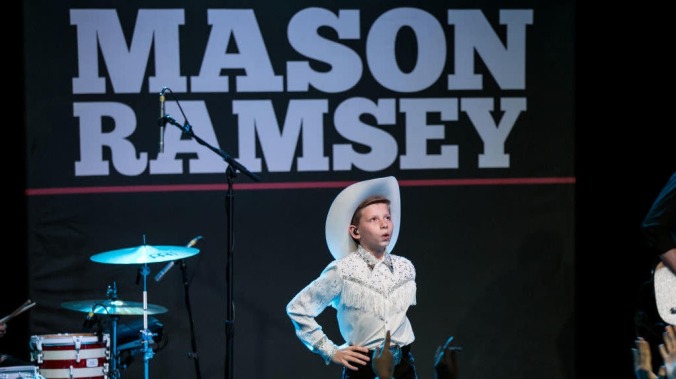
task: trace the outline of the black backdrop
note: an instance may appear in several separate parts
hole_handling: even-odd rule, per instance
[[[633,253],[645,251],[637,237],[636,225],[673,167],[668,128],[664,127],[659,115],[640,114],[646,117],[636,121],[630,109],[640,108],[645,99],[633,97],[612,98],[614,108],[628,111],[617,126],[627,128],[625,133],[596,133],[603,129],[597,119],[580,116],[589,114],[604,115],[606,121],[618,119],[619,112],[598,112],[594,101],[589,101],[590,92],[602,90],[607,94],[616,82],[594,70],[601,61],[591,62],[578,56],[576,61],[586,63],[578,65],[577,77],[585,79],[594,74],[594,80],[578,80],[576,130],[576,195],[575,200],[577,233],[575,270],[576,286],[576,330],[587,331],[578,335],[575,352],[578,363],[587,362],[593,364],[587,368],[593,372],[614,372],[630,376],[630,358],[628,350],[632,336],[632,308],[638,285],[654,262],[653,257]],[[541,341],[561,341],[546,333],[552,333],[547,322],[533,314],[544,312],[550,316],[555,312],[528,304],[511,313],[513,319],[486,314],[498,307],[505,309],[505,299],[496,295],[511,294],[516,303],[508,303],[510,309],[519,302],[520,290],[526,288],[537,276],[528,275],[520,281],[514,272],[528,272],[527,263],[540,264],[545,268],[555,260],[534,261],[538,248],[549,246],[553,253],[569,254],[574,240],[562,241],[547,230],[533,232],[532,226],[523,226],[513,220],[514,211],[520,208],[515,199],[540,199],[545,203],[560,201],[556,190],[540,192],[535,187],[521,192],[511,188],[501,188],[499,196],[485,187],[430,189],[430,196],[439,191],[448,191],[459,196],[481,196],[491,200],[480,205],[487,208],[497,205],[500,209],[489,224],[477,215],[472,218],[474,204],[457,205],[467,221],[457,235],[478,234],[481,238],[469,238],[472,249],[486,249],[485,234],[503,219],[513,224],[498,236],[512,245],[513,263],[510,268],[500,269],[485,286],[482,295],[471,289],[476,283],[457,280],[460,288],[454,289],[453,301],[439,309],[439,293],[419,293],[419,304],[413,317],[421,329],[417,346],[422,377],[431,375],[423,365],[437,342],[450,333],[465,343],[466,348],[478,343],[472,355],[464,354],[461,362],[466,377],[483,377],[478,366],[494,360],[504,359],[510,362],[510,374],[504,377],[514,377],[514,372],[528,373],[532,370],[559,370],[551,377],[568,377],[573,366],[571,345],[556,345],[564,355],[551,356],[552,352],[542,350],[542,360],[520,360],[515,354],[527,353],[527,342],[525,348],[509,349],[506,343],[522,340],[523,335],[513,326],[520,325],[528,331],[535,330]],[[261,312],[261,304],[271,301],[282,304],[287,300],[282,294],[278,299],[249,300],[249,285],[261,279],[238,277],[236,281],[239,292],[236,296],[240,314],[245,307],[254,316],[244,320],[239,316],[236,356],[236,367],[256,365],[256,372],[244,377],[267,377],[272,368],[280,369],[280,362],[268,355],[279,354],[276,337],[270,341],[271,329],[278,329],[289,348],[284,348],[282,369],[290,370],[314,367],[321,376],[329,373],[314,357],[299,346],[283,315]],[[111,276],[131,277],[128,267],[103,268],[104,279],[92,270],[99,270],[84,258],[71,267],[66,264],[58,265],[52,270],[78,270],[82,277],[61,282],[63,287],[50,287],[47,292],[54,292],[56,299],[46,308],[37,307],[31,314],[34,319],[39,311],[48,316],[44,324],[31,326],[26,318],[18,318],[11,323],[12,333],[1,342],[2,350],[25,356],[25,344],[29,335],[55,331],[74,330],[80,327],[82,315],[58,309],[58,300],[81,298],[86,293],[98,297],[104,296],[102,288]],[[85,258],[94,252],[105,250],[113,246],[96,246],[97,242],[82,242],[80,231],[91,232],[84,226],[89,220],[75,209],[93,207],[92,215],[99,210],[101,200],[65,196],[56,205],[42,199],[30,204],[28,214],[52,215],[58,221],[41,230],[51,232],[45,240],[57,247],[56,252],[78,249]],[[317,209],[331,200],[333,193],[317,195],[313,189],[296,194],[287,194],[281,191],[284,198],[273,202],[286,214],[299,206],[313,208],[314,224],[323,224],[323,215]],[[3,306],[3,314],[30,295],[42,305],[42,298],[35,296],[35,285],[26,279],[35,275],[27,271],[25,276],[9,273],[3,276],[3,288],[10,289],[7,301]],[[177,306],[169,317],[177,319],[178,328],[185,328],[185,320],[181,321],[180,287],[175,276],[167,295],[151,292],[151,302]],[[130,217],[131,223],[116,231],[113,239],[134,242],[140,231],[154,236],[161,227]],[[181,244],[195,234],[220,233],[224,226],[215,224],[188,229],[181,223],[166,234],[176,238],[165,243]],[[164,215],[162,207],[166,194],[146,194],[133,201],[144,204],[140,213]],[[161,351],[151,363],[151,375],[159,375],[164,365],[160,360],[171,359],[187,373],[191,371],[190,362],[179,353],[169,359],[167,351]],[[205,327],[215,342],[199,344],[201,353],[213,354],[218,362],[221,356],[222,334],[218,325],[214,328]],[[559,270],[539,281],[548,285],[539,287],[556,294],[572,290],[572,286],[559,283],[556,279],[567,278],[566,270]],[[222,194],[217,191],[197,200],[191,195],[187,201],[171,201],[172,206],[178,203],[189,203],[191,207],[203,209],[222,203]],[[262,201],[261,196],[253,192],[238,194],[238,211],[245,207],[267,209],[273,201]],[[256,241],[257,249],[265,249],[267,244],[277,246],[278,242],[264,241],[247,235],[247,221],[238,220],[238,247],[244,249],[242,241]],[[206,267],[218,274],[221,264],[208,266],[206,252],[223,249],[223,243],[208,244],[214,239],[208,238],[195,266]],[[571,313],[556,315],[559,334],[572,333]],[[294,275],[283,286],[289,289],[300,285],[317,273],[310,268],[303,278]],[[21,201],[8,201],[8,207],[18,219],[26,219]],[[404,212],[412,219],[429,216],[404,201]],[[199,312],[207,311],[218,324],[223,311],[209,304],[200,308]],[[307,266],[323,267],[327,257],[317,254],[309,256]],[[430,274],[425,289],[439,288],[442,274]],[[10,223],[7,229],[11,236],[24,234],[23,223]],[[323,245],[321,233],[308,233],[309,243],[321,249]],[[238,255],[237,266],[257,265],[264,271],[269,270],[258,260],[253,263]],[[412,235],[435,232],[409,221]],[[536,224],[542,214],[537,208],[529,208],[527,219]],[[471,256],[451,270],[471,271]],[[410,241],[403,235],[397,250],[412,249],[414,241]],[[619,357],[617,365],[608,367],[603,363],[606,356]],[[16,253],[16,261],[11,267],[19,273],[24,256]],[[405,200],[409,196],[418,197],[415,189],[404,187],[402,194]],[[267,283],[269,293],[291,291],[278,288],[277,283]],[[505,345],[503,351],[491,351],[490,346],[501,346],[494,341],[504,339]],[[16,243],[17,252],[28,249],[20,238]],[[14,191],[16,200],[24,198],[22,186]],[[460,310],[457,316],[449,316],[444,307]],[[567,363],[555,368],[546,365],[562,359]],[[255,336],[243,336],[241,329],[257,331]],[[559,221],[573,227],[572,217],[565,217]],[[70,235],[63,225],[78,225]],[[32,232],[32,219],[28,217],[28,241]],[[107,206],[114,209],[117,203],[106,197]],[[511,229],[529,229],[512,237]],[[220,376],[218,363],[214,363],[215,378]],[[586,38],[579,46],[587,47],[591,42]],[[611,259],[613,253],[622,254],[623,258]],[[285,260],[275,260],[272,264],[286,264]],[[124,195],[115,201],[128,202]],[[613,264],[610,269],[598,262]],[[187,342],[184,337],[182,350],[186,350]],[[181,339],[172,339],[171,344],[178,344]],[[467,328],[476,332],[463,335]],[[556,306],[556,302],[547,302],[548,306]],[[260,355],[262,345],[267,353]],[[76,224],[69,224],[67,220],[76,220]],[[604,256],[609,256],[610,262],[605,262]],[[476,281],[481,281],[481,277],[472,277]],[[136,369],[142,362],[134,362]],[[247,353],[256,350],[258,355]],[[115,243],[114,247],[127,245]],[[204,326],[198,323],[198,330]]]

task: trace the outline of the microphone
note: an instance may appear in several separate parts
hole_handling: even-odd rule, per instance
[[[161,90],[159,95],[160,109],[160,118],[158,122],[160,127],[159,148],[159,153],[163,153],[164,149],[164,134],[166,126],[166,122],[165,99],[165,91],[169,88],[165,87]]]
[[[171,261],[155,276],[154,281],[159,282],[166,273],[175,265],[175,261]],[[189,248],[195,246],[199,240],[203,238],[202,236],[197,236],[189,242],[189,243],[185,246]]]
[[[95,315],[94,310],[94,306],[92,309],[86,316],[83,323],[83,330],[91,330],[91,329],[98,321],[98,317]]]

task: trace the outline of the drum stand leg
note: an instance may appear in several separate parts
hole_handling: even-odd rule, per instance
[[[120,357],[119,353],[117,349],[117,326],[119,317],[116,315],[111,315],[110,320],[111,318],[111,353],[109,370],[111,379],[117,379],[121,376],[118,368],[118,362]],[[117,289],[116,282],[113,282],[112,288],[109,285],[107,292],[107,296],[113,301],[117,300]]]
[[[110,379],[117,379],[120,377],[120,373],[118,369],[118,362],[120,355],[117,349],[117,330],[118,316],[114,315],[111,319],[112,338],[111,347],[112,356],[110,360]]]
[[[143,278],[143,322],[144,328],[141,332],[141,336],[143,345],[144,359],[144,378],[147,379],[149,378],[149,361],[153,356],[154,354],[152,350],[149,346],[149,341],[152,340],[152,332],[148,329],[147,306],[147,277],[150,271],[146,262],[142,267],[141,271]]]

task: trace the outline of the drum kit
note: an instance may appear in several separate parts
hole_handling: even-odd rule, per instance
[[[161,306],[147,303],[147,276],[150,272],[148,264],[162,262],[175,261],[194,256],[199,253],[199,249],[192,247],[194,239],[188,246],[152,246],[144,244],[140,246],[99,253],[90,257],[91,261],[107,264],[128,264],[141,265],[139,272],[143,278],[143,302],[124,301],[118,298],[116,285],[109,286],[107,293],[108,299],[71,301],[61,303],[62,308],[87,313],[85,324],[90,320],[98,319],[98,314],[110,319],[110,333],[63,333],[32,336],[30,340],[30,359],[36,366],[17,366],[0,368],[0,379],[27,378],[35,379],[56,378],[118,379],[121,374],[121,350],[134,348],[144,354],[144,378],[148,378],[148,363],[154,354],[150,344],[154,342],[158,329],[156,324],[149,328],[148,315],[165,313],[167,309]],[[118,346],[118,317],[123,316],[139,316],[143,316],[143,329],[137,331],[140,338],[126,342],[123,346]]]

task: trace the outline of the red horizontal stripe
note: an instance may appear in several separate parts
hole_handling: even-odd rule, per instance
[[[75,359],[69,360],[51,360],[45,359],[39,366],[40,369],[70,369],[71,367],[75,370],[78,369],[87,368],[102,367],[109,361],[104,357],[93,357],[91,358],[81,358],[79,363]],[[89,360],[90,362],[94,359],[98,362],[96,366],[87,366]]]
[[[61,352],[66,351],[77,351],[77,349],[72,345],[68,346],[43,346],[41,351],[57,351]],[[79,349],[80,350],[95,349],[105,348],[105,345],[88,345],[82,344]]]
[[[221,191],[228,190],[228,184],[178,184],[174,185],[150,185],[128,186],[100,186],[78,187],[42,188],[29,188],[25,190],[26,196],[63,195],[82,194],[121,193],[159,192]],[[575,177],[543,177],[539,178],[490,178],[468,179],[434,179],[412,180],[399,180],[400,187],[431,186],[488,186],[521,185],[562,184],[572,184],[576,182]],[[326,182],[288,182],[266,183],[233,183],[233,190],[269,190],[292,189],[337,188],[343,188],[357,181],[330,181]]]

